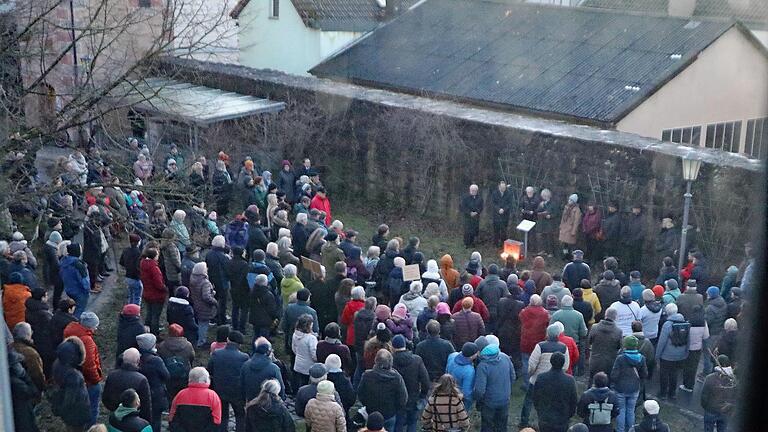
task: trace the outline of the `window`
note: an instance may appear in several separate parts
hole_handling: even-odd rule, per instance
[[[139,7],[148,8],[152,7],[151,0],[138,0],[138,5]]]
[[[664,141],[686,144],[693,146],[700,146],[701,126],[692,126],[692,127],[669,129],[663,130],[661,140]]]
[[[738,153],[740,149],[739,148],[742,121],[737,121],[735,122],[726,122],[707,125],[706,133],[705,146],[709,148],[720,149],[731,152]]]
[[[270,18],[275,19],[279,18],[279,1],[281,0],[269,0],[270,2]]]
[[[765,157],[768,144],[768,118],[759,118],[757,119],[752,119],[747,121],[746,135],[745,140],[745,153],[748,157],[758,159]]]

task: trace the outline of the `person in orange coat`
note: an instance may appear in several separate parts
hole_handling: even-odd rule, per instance
[[[326,226],[329,227],[331,224],[332,218],[330,201],[327,197],[325,188],[321,186],[317,188],[317,193],[312,199],[310,205],[310,209],[316,209],[326,213],[325,222]]]
[[[9,329],[13,329],[16,324],[25,321],[26,306],[25,305],[26,300],[31,297],[31,292],[28,286],[24,285],[22,273],[14,272],[10,274],[8,283],[4,285],[3,302],[3,307],[5,319]]]
[[[75,321],[70,323],[65,327],[63,336],[66,338],[73,336],[78,337],[82,342],[85,349],[85,359],[81,366],[90,401],[91,424],[95,423],[98,415],[99,404],[101,392],[101,382],[104,378],[101,365],[101,361],[98,347],[95,342],[93,336],[99,324],[99,318],[94,312],[86,311],[81,314],[79,322]]]

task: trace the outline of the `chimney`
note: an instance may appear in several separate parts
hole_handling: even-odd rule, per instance
[[[692,16],[695,9],[697,0],[668,0],[668,15],[675,17],[683,17],[688,18]]]

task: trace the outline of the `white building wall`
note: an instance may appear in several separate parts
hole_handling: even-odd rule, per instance
[[[228,63],[237,63],[239,54],[238,31],[235,20],[229,17],[230,12],[238,0],[184,0],[174,11],[176,15],[174,29],[176,37],[174,43],[177,55],[201,60]]]
[[[663,130],[685,127],[702,126],[701,147],[706,141],[706,126],[711,123],[742,121],[739,149],[744,152],[744,139],[748,119],[768,117],[768,59],[755,42],[749,39],[736,28],[732,28],[700,54],[699,58],[619,122],[616,129],[660,140]]]

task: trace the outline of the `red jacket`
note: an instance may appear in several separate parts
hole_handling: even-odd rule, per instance
[[[351,347],[354,346],[355,340],[353,320],[356,312],[364,308],[365,302],[362,300],[355,300],[353,299],[346,304],[341,316],[341,324],[347,327],[346,341],[346,345]]]
[[[480,276],[476,275],[472,275],[469,282],[472,287],[476,290],[479,285],[483,280],[484,279]]]
[[[215,425],[221,425],[221,414],[222,408],[220,398],[215,391],[209,389],[209,384],[197,383],[189,383],[187,387],[179,392],[173,400],[170,410],[169,419],[169,423],[173,424],[174,420],[181,425],[180,430],[210,430],[204,426]],[[177,411],[181,415],[176,419],[174,418]]]
[[[521,330],[520,349],[521,353],[531,354],[538,343],[546,339],[546,329],[549,324],[550,317],[546,309],[541,306],[527,306],[519,313],[519,318],[521,325]]]
[[[143,289],[142,298],[149,303],[164,303],[167,297],[168,291],[164,283],[163,275],[156,260],[147,258],[143,258],[140,263],[140,278],[143,285]]]
[[[326,226],[330,226],[332,221],[330,201],[327,197],[323,198],[316,194],[312,199],[310,205],[310,209],[317,209],[326,213],[325,222]]]
[[[470,297],[474,300],[472,311],[480,314],[485,324],[489,321],[490,317],[489,312],[487,307],[481,299],[472,294]],[[464,296],[455,304],[452,310],[452,313],[456,313],[462,311],[462,303]]]
[[[689,261],[685,267],[680,271],[682,285],[681,283],[681,291],[684,291],[687,282],[692,276],[695,265],[693,261]],[[696,281],[699,283],[703,283],[703,281]]]
[[[102,381],[103,375],[98,347],[93,338],[93,330],[87,328],[83,326],[78,322],[71,322],[64,328],[63,337],[66,338],[72,336],[78,337],[83,343],[85,350],[85,359],[82,368],[82,372],[86,385],[90,386],[98,383]]]
[[[573,338],[561,333],[558,338],[559,342],[563,343],[567,347],[569,356],[569,367],[566,373],[570,375],[574,375],[572,373],[574,365],[576,365],[578,361],[580,356],[578,347]]]

